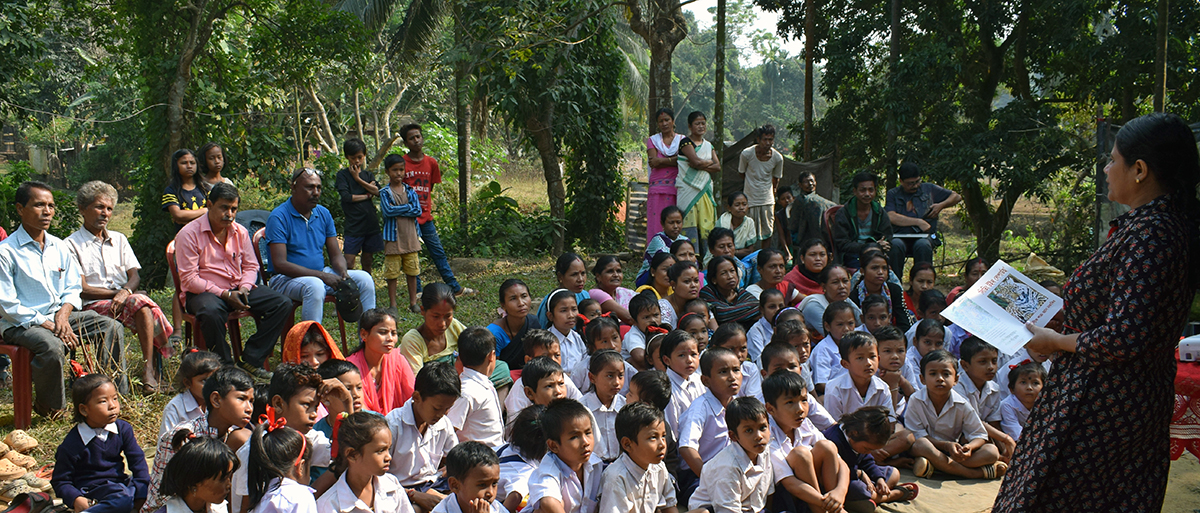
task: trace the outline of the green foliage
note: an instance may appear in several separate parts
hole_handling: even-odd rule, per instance
[[[250,46],[254,51],[262,78],[290,86],[305,85],[323,72],[331,71],[347,75],[354,84],[362,79],[367,54],[368,34],[362,23],[352,13],[330,9],[322,0],[287,0],[279,4],[268,6],[255,14],[269,16],[273,22],[253,24]]]
[[[469,228],[464,232],[458,218],[457,209],[443,208],[435,213],[435,219],[445,248],[454,255],[490,257],[501,255],[542,255],[552,243],[555,232],[563,228],[561,220],[554,220],[544,209],[522,213],[516,200],[505,195],[499,183],[492,181],[477,190],[474,196],[468,204]]]
[[[459,172],[457,161],[457,136],[454,129],[437,123],[423,123],[422,134],[424,139],[423,152],[437,159],[442,177],[442,183],[456,191]],[[509,159],[505,150],[496,140],[471,137],[471,187],[479,187],[499,178],[503,171],[502,165],[509,163]],[[393,148],[392,153],[404,154],[407,150],[402,146]]]
[[[7,99],[19,89],[19,81],[31,75],[36,70],[31,64],[36,63],[44,50],[44,42],[38,35],[41,23],[36,5],[30,6],[28,0],[7,0],[0,3],[0,100]]]
[[[141,166],[134,173],[133,185],[138,194],[134,199],[134,215],[133,232],[129,237],[130,244],[142,266],[139,275],[145,289],[155,289],[170,285],[169,278],[169,269],[165,257],[165,248],[174,238],[179,229],[161,207],[162,194],[168,182],[162,173],[150,162],[151,158],[146,158]]]
[[[6,172],[0,174],[0,222],[10,234],[21,224],[15,200],[15,195],[18,187],[24,182],[29,180],[37,173],[27,161],[18,161],[9,164]],[[80,220],[78,209],[75,204],[75,194],[71,191],[53,190],[56,213],[48,232],[60,238],[65,238],[79,228]]]

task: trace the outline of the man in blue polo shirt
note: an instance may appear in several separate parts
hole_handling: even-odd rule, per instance
[[[322,321],[325,298],[344,280],[351,279],[358,285],[363,312],[376,306],[375,287],[371,274],[363,271],[348,269],[337,239],[336,227],[329,211],[318,203],[322,188],[320,172],[310,168],[296,170],[292,178],[292,196],[272,211],[266,227],[266,237],[270,252],[270,271],[276,274],[270,279],[270,287],[295,301],[302,301],[302,320]],[[329,265],[325,265],[325,251],[328,255]]]
[[[885,209],[896,234],[921,234],[936,235],[938,218],[941,211],[960,202],[962,198],[958,193],[931,183],[921,183],[921,169],[914,163],[904,162],[898,170],[900,185],[887,192]],[[932,238],[894,238],[891,243],[898,250],[891,253],[891,270],[898,276],[903,276],[904,266],[908,256],[913,256],[914,263],[923,262],[932,263],[935,245]]]

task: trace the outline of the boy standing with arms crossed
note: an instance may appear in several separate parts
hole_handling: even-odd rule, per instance
[[[464,287],[458,283],[448,263],[448,259],[440,241],[432,216],[432,204],[431,197],[432,187],[441,182],[440,168],[435,158],[423,154],[423,138],[421,126],[416,124],[409,124],[401,127],[400,133],[409,152],[404,156],[405,172],[403,181],[417,192],[421,208],[421,214],[417,219],[420,235],[429,250],[430,256],[444,282],[449,285],[456,295],[474,295],[477,291]]]
[[[419,260],[420,242],[418,235],[417,219],[423,214],[416,192],[403,181],[405,173],[405,161],[400,155],[390,154],[385,159],[384,164],[389,180],[388,187],[383,188],[380,195],[384,221],[385,278],[387,282],[391,308],[396,308],[398,303],[397,294],[397,281],[402,273],[406,277],[409,300],[409,312],[420,313],[417,297],[417,284],[419,273]]]
[[[366,169],[366,147],[364,142],[356,137],[343,142],[343,152],[348,162],[348,167],[340,170],[336,176],[335,187],[339,194],[345,220],[344,231],[345,238],[343,251],[348,269],[353,269],[357,255],[362,252],[362,269],[368,273],[372,272],[374,253],[384,250],[384,244],[380,232],[380,221],[372,198],[379,195],[380,187],[372,173]]]

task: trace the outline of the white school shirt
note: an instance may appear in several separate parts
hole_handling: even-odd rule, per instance
[[[562,365],[563,369],[570,369],[581,360],[587,359],[587,351],[586,346],[579,334],[573,330],[570,330],[565,334],[559,331],[555,326],[551,325],[549,330],[559,340]]]
[[[644,470],[626,454],[622,455],[606,468],[602,474],[598,513],[654,513],[660,508],[677,507],[677,502],[674,481],[664,463],[649,464]]]
[[[239,468],[232,474],[231,481],[230,497],[231,503],[230,511],[237,513],[241,512],[243,498],[249,497],[248,482],[248,469],[251,443],[248,439],[235,453],[240,462]],[[311,466],[318,467],[328,467],[331,462],[331,441],[323,432],[311,428],[308,433],[303,434],[312,448]]]
[[[1026,408],[1015,395],[1010,395],[1000,403],[1001,426],[1003,431],[1015,440],[1019,439],[1023,431],[1023,427],[1031,411]]]
[[[773,335],[774,327],[764,318],[760,318],[750,329],[747,333],[747,346],[749,358],[752,361],[761,364],[761,354],[764,348],[770,341]]]
[[[725,421],[725,408],[711,392],[707,392],[693,402],[680,418],[678,448],[688,447],[697,450],[702,462],[707,462],[711,460],[729,443],[728,428]],[[679,466],[681,470],[691,468],[684,459],[680,458]]]
[[[1012,370],[1026,360],[1032,360],[1028,352],[1025,348],[1021,348],[1017,353],[998,369],[995,380],[999,388],[1003,398],[1007,398],[1012,394],[1009,388],[1009,376]],[[1049,358],[1041,364],[1048,374],[1051,368],[1052,363]]]
[[[576,387],[579,391],[591,389],[591,384],[588,376],[590,369],[590,356],[577,364],[570,372],[569,379]],[[623,395],[627,394],[631,378],[639,371],[627,362],[623,362],[625,367],[623,372],[625,372],[622,387],[619,393]]]
[[[489,377],[473,369],[464,367],[461,377],[461,394],[446,415],[452,426],[462,426],[456,431],[459,442],[478,441],[495,450],[504,444],[501,405],[496,390]]]
[[[890,414],[895,415],[895,411],[889,386],[879,377],[872,375],[868,389],[865,395],[860,395],[851,376],[848,372],[827,383],[824,399],[824,407],[834,419],[840,419],[843,415],[852,413],[865,406],[881,406],[886,408]]]
[[[600,491],[603,463],[594,453],[584,465],[582,482],[577,474],[553,453],[547,452],[530,478],[529,483],[530,492],[526,506],[520,513],[531,513],[536,509],[543,498],[551,498],[559,500],[563,506],[563,511],[567,513],[595,513],[598,507],[597,500]]]
[[[458,503],[456,493],[452,493],[446,497],[433,509],[431,513],[463,513]],[[500,501],[493,499],[490,504],[491,513],[507,513],[507,510]]]
[[[178,425],[198,418],[204,414],[204,411],[196,400],[189,391],[185,391],[176,395],[167,405],[163,413],[163,417],[158,436],[160,438],[169,431]]]
[[[664,413],[669,426],[675,439],[679,439],[679,429],[680,418],[696,399],[705,394],[708,390],[703,385],[698,372],[694,372],[686,379],[672,369],[668,368],[666,373],[671,383],[671,399]]]
[[[92,428],[85,422],[78,422],[76,427],[85,447],[89,444],[92,439],[98,438],[102,442],[106,442],[109,434],[110,433],[119,435],[119,429],[115,422],[109,423],[101,428]]]
[[[795,429],[793,435],[795,443],[775,421],[774,417],[770,417],[769,422],[771,433],[769,451],[772,462],[774,480],[775,484],[787,477],[791,477],[795,474],[786,460],[787,455],[798,445],[811,449],[816,443],[826,439],[823,435],[809,419],[804,419],[799,427]]]
[[[762,383],[763,379],[759,367],[754,363],[750,361],[746,361],[741,363],[742,382],[737,395],[739,397],[758,397],[762,396]]]
[[[915,345],[910,344],[905,353],[905,360],[901,372],[902,377],[909,381],[916,391],[924,388],[924,384],[921,380],[920,363],[921,357]]]
[[[271,480],[268,486],[268,491],[253,510],[253,513],[317,513],[314,489],[288,478],[276,478]]]
[[[443,417],[436,422],[428,425],[423,435],[418,431],[413,414],[413,402],[411,398],[400,408],[395,409],[385,417],[392,434],[392,460],[389,472],[397,477],[400,483],[407,488],[435,481],[439,476],[438,469],[443,458],[457,443],[457,437],[453,427],[448,418]]]
[[[631,358],[630,352],[634,349],[642,349],[644,352],[646,345],[646,339],[644,334],[639,330],[637,326],[632,326],[626,333],[623,339],[621,353],[622,357],[627,360]]]
[[[804,379],[807,391],[811,394],[813,394],[815,390],[815,385],[811,368],[807,360],[800,365],[800,376]]]
[[[728,445],[712,460],[706,464],[698,486],[688,502],[688,509],[711,507],[714,513],[757,513],[766,509],[766,499],[774,490],[773,466],[770,456],[766,453],[758,455],[755,461],[751,461],[745,450],[737,442]]]
[[[977,388],[974,384],[972,379],[964,373],[960,373],[960,380],[953,389],[966,398],[984,423],[997,422],[1001,421],[1000,406],[1002,396],[998,385],[992,381],[985,381],[982,389]]]
[[[165,513],[194,513],[186,503],[183,498],[177,496],[173,496],[162,505],[165,509]],[[218,504],[206,504],[205,509],[205,513],[228,513],[227,502],[222,502]]]
[[[808,396],[807,401],[809,408],[807,419],[811,421],[818,430],[824,430],[838,423],[829,413],[827,410],[817,399],[815,395],[810,393]],[[755,397],[762,403],[766,403],[764,396],[761,392]]]
[[[381,476],[374,477],[372,481],[374,492],[373,507],[369,507],[351,490],[346,482],[346,473],[344,472],[337,482],[317,500],[316,508],[318,513],[414,513],[414,509],[409,500],[406,492],[394,476],[386,473]]]
[[[814,348],[808,361],[812,369],[814,384],[826,384],[842,374],[847,372],[845,368],[841,366],[841,358],[837,343],[833,341],[830,335],[826,335]]]
[[[928,395],[928,388],[914,393],[910,398],[904,420],[905,427],[911,431],[917,439],[927,436],[933,440],[942,441],[959,442],[961,437],[969,441],[976,439],[987,439],[987,433],[978,415],[965,397],[951,389],[949,398],[940,412],[936,411]]]
[[[524,394],[523,375],[515,381],[509,393],[504,402],[505,409],[508,415],[508,421],[511,422],[525,408],[534,403]],[[566,397],[581,402],[583,395],[570,378],[564,374],[566,391]]]
[[[614,396],[610,406],[604,406],[594,391],[589,391],[583,398],[581,402],[592,414],[598,429],[594,434],[593,453],[600,457],[602,461],[612,461],[620,455],[622,451],[615,430],[615,420],[620,409],[626,405],[626,399],[621,393]]]
[[[527,498],[529,493],[529,479],[532,473],[538,467],[539,460],[528,461],[513,445],[505,445],[498,451],[500,476],[497,486],[497,498],[504,500],[513,492],[520,494],[522,498]]]

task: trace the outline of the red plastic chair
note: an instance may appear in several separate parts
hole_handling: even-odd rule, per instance
[[[14,423],[16,429],[28,429],[31,425],[33,397],[33,389],[31,365],[32,353],[27,349],[20,346],[0,344],[0,354],[8,355],[12,361],[12,368],[14,407]]]
[[[241,346],[240,319],[253,316],[250,312],[245,310],[230,312],[227,322],[229,341],[234,359],[239,361],[241,352]],[[185,310],[181,312],[184,322],[184,334],[185,342],[201,350],[207,350],[207,345],[193,315]],[[175,241],[173,240],[167,244],[166,256],[177,296],[181,305],[186,305],[186,296],[180,287],[180,280],[175,257]],[[266,364],[264,360],[264,368]]]
[[[845,206],[840,204],[828,208],[823,214],[823,225],[830,255],[829,262],[839,262],[840,255],[837,254],[836,245],[833,235],[833,227],[835,222],[836,214]]]
[[[265,228],[261,228],[252,235],[252,243],[256,258],[260,266],[260,279],[264,287],[268,283],[268,279],[262,257],[260,247],[260,243],[265,235]],[[337,317],[341,339],[341,346],[343,355],[349,355],[347,348],[347,339],[345,325],[343,318],[338,313]],[[295,324],[295,316],[297,309],[301,307],[302,303],[293,302],[293,307],[291,315],[289,316],[283,330],[284,338]],[[337,299],[332,295],[325,296],[325,303],[335,303]]]

